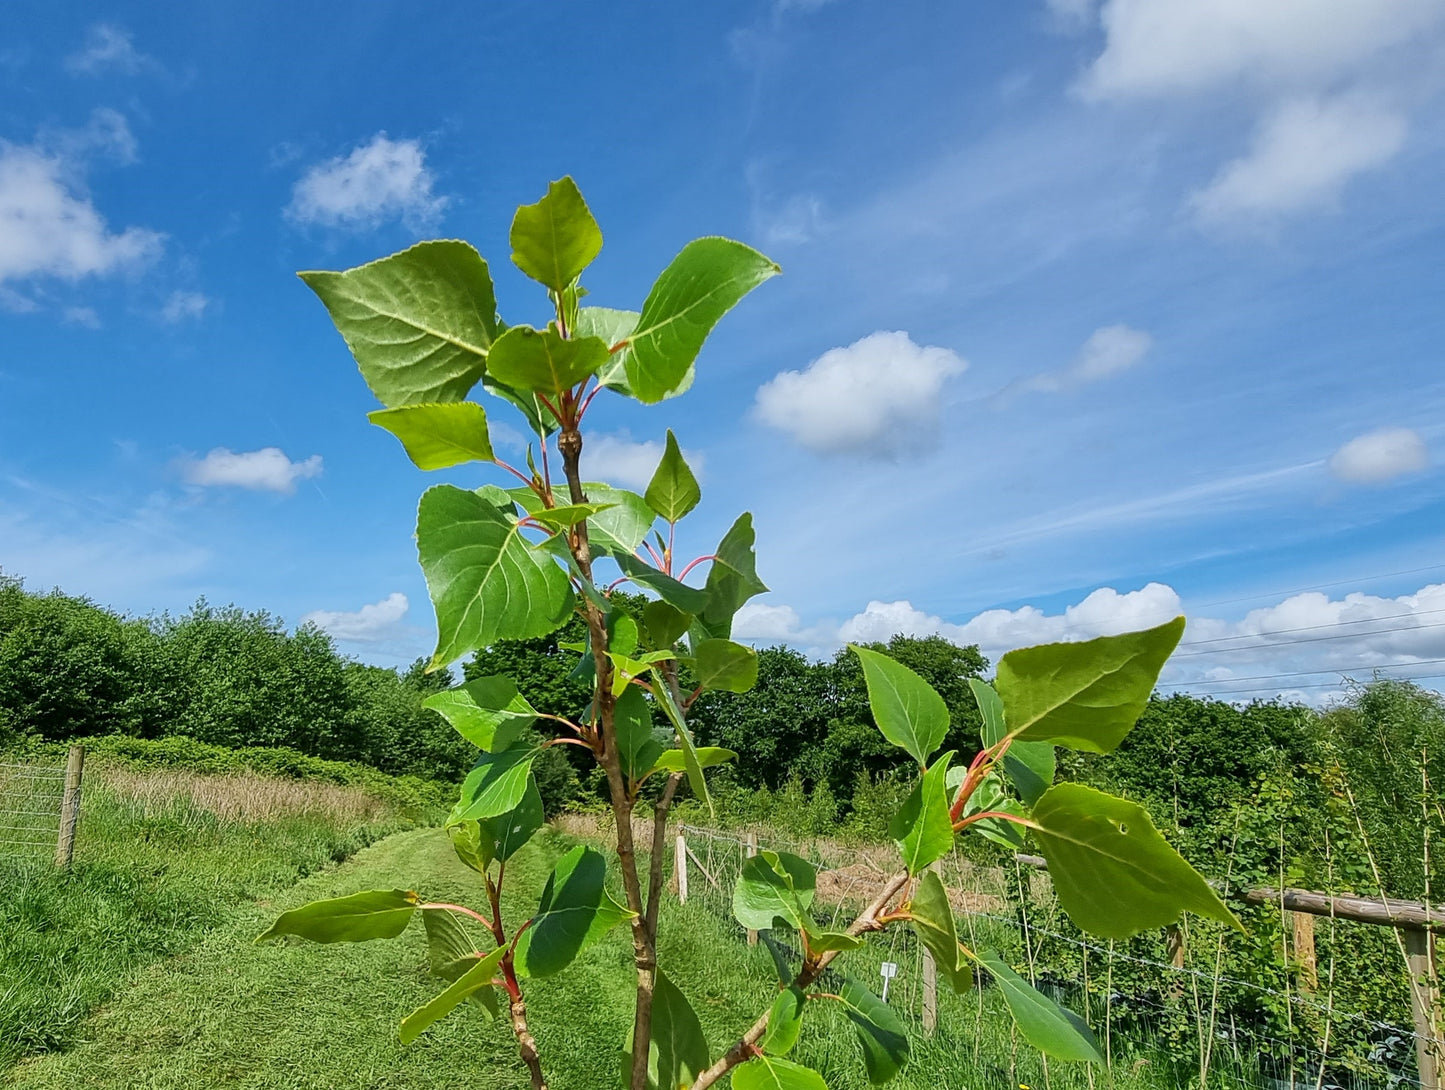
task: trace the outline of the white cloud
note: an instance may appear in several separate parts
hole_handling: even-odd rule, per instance
[[[1339,76],[1352,74],[1375,59],[1381,51],[1408,41],[1445,20],[1445,6],[1434,0],[1122,0],[1107,0],[1099,14],[1107,37],[1105,47],[1088,72],[1082,89],[1097,97],[1194,93],[1246,79],[1270,86],[1317,86]]]
[[[26,146],[0,140],[0,283],[47,276],[72,280],[134,268],[153,259],[161,251],[162,235],[136,226],[113,233],[82,186],[86,154],[102,152],[126,162],[134,157],[134,141],[122,117],[113,111],[98,110],[84,129],[47,134]]]
[[[1123,324],[1116,324],[1096,329],[1081,348],[1070,367],[1037,375],[1021,383],[1023,389],[1041,392],[1059,392],[1104,379],[1135,366],[1144,360],[1154,343],[1151,335]]]
[[[409,610],[409,600],[404,593],[394,592],[377,603],[364,605],[357,611],[312,611],[302,616],[300,624],[315,624],[337,640],[351,642],[378,642],[396,634],[396,629]]]
[[[1210,185],[1192,197],[1193,208],[1203,222],[1218,222],[1240,217],[1266,217],[1333,206],[1345,184],[1357,175],[1387,163],[1405,144],[1407,120],[1378,101],[1361,95],[1344,95],[1331,98],[1298,98],[1285,101],[1261,120],[1249,153],[1225,166]]]
[[[178,290],[171,293],[161,308],[160,316],[163,321],[169,324],[175,324],[188,320],[198,319],[202,317],[211,300],[202,293]]]
[[[401,218],[405,223],[421,225],[434,221],[448,203],[446,198],[433,195],[434,176],[426,166],[423,148],[418,140],[390,140],[383,131],[345,156],[337,157],[311,167],[296,184],[286,214],[296,222],[336,227],[372,226],[390,218]]]
[[[664,453],[664,443],[654,440],[634,441],[626,431],[616,433],[598,433],[587,437],[584,444],[581,464],[584,477],[589,480],[612,484],[639,491],[647,487]],[[701,453],[684,448],[682,454],[695,475],[701,478],[705,460]]]
[[[907,333],[879,331],[848,346],[829,350],[802,371],[782,371],[757,391],[753,414],[758,420],[788,434],[800,444],[819,453],[845,453],[884,457],[935,446],[945,381],[965,371],[967,363],[950,349],[915,345]]]
[[[64,308],[62,315],[66,322],[84,326],[88,328],[97,329],[101,324],[98,313],[92,308],[83,306],[72,306]]]
[[[181,461],[182,474],[187,483],[201,487],[228,486],[293,494],[298,480],[318,477],[322,471],[321,455],[313,455],[299,462],[293,462],[278,448],[268,447],[256,451],[236,453],[226,448],[214,448],[202,459],[188,458]]]
[[[1329,459],[1329,470],[1338,480],[1355,484],[1379,484],[1391,481],[1401,476],[1422,471],[1429,466],[1429,451],[1423,439],[1416,431],[1406,428],[1383,428],[1359,436],[1340,447]]]
[[[64,59],[64,68],[72,74],[93,76],[108,72],[134,74],[155,62],[137,50],[129,32],[112,24],[96,24],[87,31],[85,42],[80,50]]]
[[[801,628],[801,619],[792,607],[753,602],[748,602],[739,609],[733,621],[733,636],[738,639],[764,641],[787,641],[795,639]]]

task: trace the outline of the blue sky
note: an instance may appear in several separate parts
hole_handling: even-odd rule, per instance
[[[427,237],[466,237],[491,259],[504,318],[540,321],[544,302],[507,260],[510,213],[565,172],[577,177],[609,241],[586,279],[598,304],[634,307],[680,245],[699,234],[729,234],[761,248],[785,268],[728,317],[705,351],[692,393],[649,410],[612,400],[592,419],[591,474],[644,483],[669,426],[700,465],[705,494],[689,542],[703,554],[740,509],[756,512],[762,574],[774,589],[741,619],[742,632],[824,653],[844,639],[936,630],[989,649],[1115,631],[1187,611],[1193,648],[1169,677],[1199,693],[1328,697],[1343,673],[1423,676],[1445,669],[1445,335],[1445,64],[1445,4],[1438,0],[1022,0],[969,4],[803,0],[705,5],[623,4],[353,5],[342,22],[325,5],[82,5],[11,0],[0,27],[0,568],[135,613],[184,609],[198,596],[324,623],[350,655],[402,663],[430,649],[432,618],[410,538],[416,497],[429,482],[363,414],[375,406],[322,309],[293,271],[353,266]]]

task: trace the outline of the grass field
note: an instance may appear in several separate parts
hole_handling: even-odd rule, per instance
[[[136,770],[100,767],[88,775],[74,869],[66,875],[52,867],[49,850],[0,857],[0,1071],[23,1055],[66,1047],[92,1010],[123,989],[137,968],[187,949],[210,929],[226,922],[237,907],[293,886],[298,879],[346,858],[368,843],[415,823],[391,805],[355,788],[246,775],[210,776],[177,769]]]
[[[251,943],[278,911],[312,899],[379,887],[419,888],[430,899],[475,899],[476,877],[459,865],[440,830],[416,830],[391,836],[337,867],[307,878],[270,903],[243,905],[183,953],[141,970],[127,989],[85,1025],[73,1050],[22,1062],[0,1086],[78,1090],[177,1090],[201,1087],[307,1090],[346,1086],[392,1090],[495,1090],[527,1086],[508,1028],[471,1007],[460,1010],[406,1049],[395,1036],[398,1020],[441,989],[425,972],[425,939],[417,926],[396,941],[332,946]],[[590,1090],[617,1085],[617,1051],[630,1021],[630,946],[621,928],[564,974],[526,986],[533,1024],[554,1090]],[[1006,1029],[991,989],[978,998],[944,997],[938,1036],[915,1042],[915,1059],[894,1084],[902,1090],[1115,1086],[1132,1090],[1175,1085],[1145,1063],[1091,1080],[1082,1068],[1053,1065],[1050,1071]],[[698,1010],[716,1054],[772,999],[772,966],[763,947],[746,948],[733,926],[700,906],[666,902],[661,960]],[[862,1090],[867,1084],[853,1034],[829,1003],[810,1006],[809,1027],[795,1057],[821,1070],[834,1090]],[[533,905],[552,862],[573,841],[548,831],[517,857],[509,871],[517,883],[506,915],[514,922]],[[855,972],[865,980],[876,972],[865,956]]]

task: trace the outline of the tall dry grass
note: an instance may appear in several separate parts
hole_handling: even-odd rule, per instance
[[[340,825],[365,823],[379,818],[389,810],[387,803],[359,788],[310,781],[284,780],[247,773],[219,775],[197,773],[181,769],[140,770],[112,767],[95,772],[99,785],[117,798],[138,806],[146,818],[174,814],[177,805],[189,811],[210,815],[221,821],[249,823],[271,821],[294,816],[320,817]]]

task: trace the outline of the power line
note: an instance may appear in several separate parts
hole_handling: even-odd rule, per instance
[[[1311,676],[1323,674],[1332,674],[1349,675],[1350,669],[1325,668],[1323,669],[1293,671],[1251,676],[1222,678],[1198,682],[1186,682],[1182,684],[1229,684],[1235,682],[1259,680],[1272,680],[1281,678]],[[1412,661],[1408,663],[1387,663],[1355,668],[1372,670],[1389,669],[1410,669],[1418,666],[1445,663],[1445,657]]]
[[[1172,656],[1170,660],[1207,655],[1215,655],[1233,652],[1250,651],[1274,647],[1289,647],[1306,644],[1344,639],[1357,639],[1366,637],[1408,632],[1416,632],[1445,627],[1445,622],[1437,622],[1432,624],[1358,632],[1353,632],[1286,641],[1278,644],[1260,643],[1204,650],[1180,652]],[[1261,635],[1239,638],[1262,639]]]
[[[1214,643],[1266,637],[1298,632],[1311,631],[1360,624],[1366,624],[1399,619],[1445,613],[1445,607],[1352,620],[1345,620],[1287,629],[1280,629],[1263,632],[1220,637],[1208,640],[1192,641],[1186,646],[1197,647]],[[1411,630],[1407,628],[1399,631]]]
[[[1332,682],[1323,683],[1306,683],[1278,686],[1268,686],[1233,690],[1223,689],[1202,694],[1208,696],[1232,696],[1259,693],[1279,693],[1287,691],[1314,689],[1345,688],[1343,684]],[[1380,678],[1380,680],[1416,682],[1436,678],[1445,677],[1445,672],[1416,675],[1392,675]],[[1186,687],[1207,686],[1216,683],[1206,682],[1181,682],[1175,684]]]

